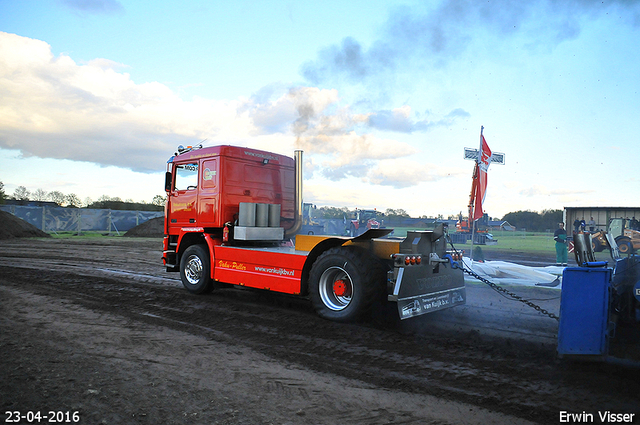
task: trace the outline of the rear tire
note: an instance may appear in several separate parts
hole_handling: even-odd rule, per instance
[[[192,245],[186,249],[181,258],[180,267],[180,274],[183,285],[188,291],[194,294],[204,294],[213,291],[213,283],[210,276],[210,262],[208,253],[205,245]]]
[[[334,321],[343,322],[355,321],[368,311],[376,300],[380,298],[385,287],[384,271],[378,260],[366,251],[357,248],[335,247],[320,255],[313,265],[310,274],[309,286],[311,302],[318,315],[323,318]]]

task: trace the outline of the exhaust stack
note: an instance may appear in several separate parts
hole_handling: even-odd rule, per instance
[[[294,152],[295,166],[295,205],[294,222],[293,226],[285,231],[285,239],[293,237],[298,232],[302,226],[303,200],[303,150],[297,150]]]

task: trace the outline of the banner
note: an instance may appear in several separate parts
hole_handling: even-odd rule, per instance
[[[472,220],[475,221],[482,217],[484,213],[482,206],[486,195],[487,179],[487,173],[491,159],[492,153],[483,135],[481,134],[480,150],[478,154],[478,158],[474,175],[475,183],[474,185],[475,189],[474,210]]]

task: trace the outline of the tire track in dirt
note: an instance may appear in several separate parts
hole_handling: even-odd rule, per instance
[[[4,301],[0,328],[9,331],[0,333],[0,347],[21,347],[21,355],[0,357],[1,370],[18,370],[15,374],[3,378],[0,384],[0,393],[5,409],[37,409],[47,405],[78,411],[83,423],[162,423],[166,424],[199,423],[239,424],[274,423],[305,424],[387,424],[391,423],[426,424],[529,423],[470,406],[425,396],[377,388],[358,380],[349,380],[334,374],[318,374],[296,364],[262,355],[242,345],[217,342],[201,332],[193,332],[194,325],[180,324],[191,328],[191,332],[184,332],[165,325],[168,319],[134,314],[117,315],[105,308],[96,310],[94,297],[49,286],[13,283],[1,279],[0,293]],[[99,282],[102,291],[108,282]]]
[[[30,281],[27,287],[37,293],[71,300],[89,309],[118,315],[134,321],[164,326],[216,341],[247,347],[276,359],[283,360],[322,372],[359,380],[382,388],[450,398],[525,418],[547,422],[556,420],[559,410],[589,411],[596,406],[605,406],[614,411],[627,411],[635,400],[620,392],[619,384],[638,388],[637,381],[614,375],[603,375],[585,366],[568,368],[555,361],[552,353],[530,351],[517,347],[460,338],[444,337],[437,332],[404,335],[401,327],[395,328],[391,325],[381,329],[373,322],[346,325],[327,322],[316,317],[306,301],[246,290],[222,290],[205,297],[193,297],[181,289],[139,283],[124,279],[89,278],[69,273],[53,273],[45,278],[33,270],[0,268],[0,274],[19,276]],[[269,392],[296,392],[286,381],[272,379],[260,385]]]

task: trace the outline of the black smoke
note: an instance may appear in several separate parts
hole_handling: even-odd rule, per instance
[[[434,8],[426,9],[405,6],[394,8],[380,31],[377,40],[368,47],[351,37],[344,38],[340,44],[329,46],[319,52],[317,58],[302,65],[301,72],[306,79],[316,85],[327,82],[344,81],[348,83],[364,83],[375,78],[388,82],[393,80],[392,74],[402,72],[404,67],[427,65],[441,66],[466,51],[474,40],[485,38],[496,47],[511,40],[514,35],[523,36],[523,48],[539,45],[552,46],[578,36],[585,22],[610,15],[624,23],[636,26],[640,25],[640,0],[548,0],[526,1],[502,0],[444,0]],[[493,50],[489,47],[480,54],[491,55]]]

